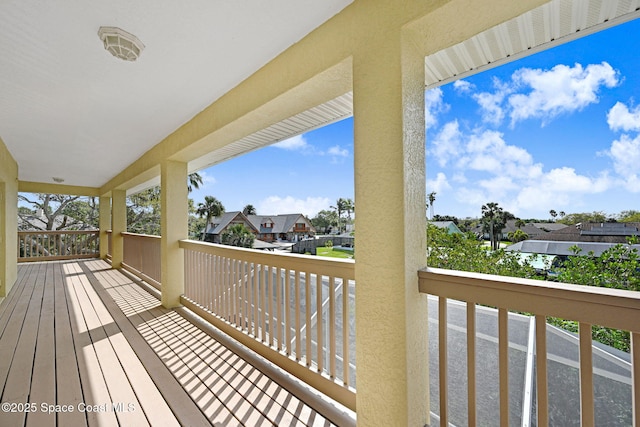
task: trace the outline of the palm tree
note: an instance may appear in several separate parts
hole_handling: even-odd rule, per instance
[[[330,206],[331,208],[336,210],[337,211],[338,219],[338,227],[340,232],[342,232],[342,213],[347,211],[348,204],[347,200],[351,200],[349,199],[339,198],[336,203],[336,206]]]
[[[345,198],[345,203],[344,207],[347,213],[348,221],[348,223],[351,223],[351,213],[354,212],[355,208],[355,206],[353,200],[349,198],[347,198],[346,200]]]
[[[250,204],[249,204],[244,207],[242,212],[243,212],[244,215],[256,215],[257,213],[257,212],[254,206]]]
[[[188,177],[188,184],[187,182],[188,192],[190,193],[195,189],[199,189],[201,184],[203,184],[203,179],[201,175],[199,173],[195,172],[196,173],[189,174]]]
[[[239,223],[231,226],[225,231],[221,234],[221,243],[223,244],[235,246],[239,247],[252,248],[255,238],[254,234],[243,224]]]
[[[436,192],[432,192],[427,195],[428,202],[427,206],[430,207],[431,218],[433,221],[434,213],[434,204],[436,197]]]
[[[222,215],[225,211],[225,209],[221,202],[216,198],[212,196],[205,196],[204,203],[199,203],[196,210],[196,214],[201,217],[206,217],[207,226],[210,222],[211,218]],[[206,225],[205,230],[206,232]]]
[[[553,209],[549,211],[550,215],[554,221],[557,216],[557,212]]]
[[[521,219],[517,219],[515,222],[515,226],[519,229],[522,229],[520,228],[526,225],[526,223]]]
[[[505,211],[494,201],[482,206],[482,218],[486,228],[490,235],[491,246],[492,250],[498,250],[498,236],[505,227],[508,219],[513,218],[513,215]]]

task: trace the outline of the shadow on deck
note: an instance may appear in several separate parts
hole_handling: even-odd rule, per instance
[[[78,260],[73,261],[20,264],[17,283],[0,306],[0,382],[2,386],[0,420],[1,426],[46,425],[75,426],[158,425],[218,426],[263,425],[328,426],[332,423],[246,360],[185,318],[179,311],[162,308],[156,297],[102,260]]]

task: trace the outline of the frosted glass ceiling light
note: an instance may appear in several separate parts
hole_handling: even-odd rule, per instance
[[[104,44],[104,48],[114,56],[120,59],[128,61],[135,61],[139,56],[141,52],[144,48],[144,44],[135,36],[117,27],[100,27],[98,33],[100,38]]]

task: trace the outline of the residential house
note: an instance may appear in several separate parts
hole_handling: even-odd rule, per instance
[[[302,214],[256,215],[245,215],[239,211],[227,212],[220,216],[212,218],[209,223],[205,232],[205,241],[216,243],[220,243],[222,234],[231,226],[235,224],[243,224],[254,234],[258,240],[266,242],[274,242],[278,241],[291,242],[296,242],[305,238],[315,235],[315,229],[307,218]]]
[[[439,228],[442,228],[447,230],[449,234],[462,234],[462,232],[456,224],[452,221],[428,221],[428,223],[435,226]]]
[[[315,229],[308,218],[302,214],[298,213],[296,214],[262,215],[248,215],[247,218],[258,232],[257,238],[264,241],[269,242],[279,241],[294,242],[311,237],[315,235]]]
[[[204,241],[215,243],[221,243],[222,234],[232,226],[238,224],[242,224],[254,234],[258,235],[259,232],[241,211],[234,211],[232,212],[225,212],[220,216],[211,218],[204,232]]]
[[[622,243],[627,243],[627,238],[632,237],[636,237],[640,238],[640,223],[608,223],[580,223],[554,230],[539,236],[530,238],[534,240],[557,241],[580,242],[605,243],[613,244]]]
[[[185,363],[198,363],[162,378],[175,384],[177,378],[189,383],[170,394],[158,392],[149,400],[169,416],[189,407],[201,422],[183,425],[213,425],[218,410],[233,404],[226,424],[277,424],[281,414],[293,417],[308,412],[289,395],[282,400],[295,407],[293,413],[274,406],[281,389],[270,379],[263,382],[274,386],[247,403],[241,392],[226,395],[232,382],[254,389],[252,380],[244,379],[245,359],[224,364],[224,370],[206,364],[207,338],[195,329],[186,330],[183,305],[219,330],[356,412],[358,426],[449,425],[449,411],[465,420],[460,425],[547,424],[556,402],[567,395],[548,381],[545,319],[548,315],[580,322],[580,354],[569,375],[581,392],[572,402],[583,425],[611,425],[596,418],[613,411],[596,410],[607,387],[595,387],[590,333],[592,323],[632,331],[634,372],[639,372],[640,298],[635,293],[426,268],[425,91],[639,16],[636,2],[607,0],[407,0],[402,2],[361,0],[253,2],[249,9],[239,2],[164,2],[161,8],[146,0],[112,0],[96,7],[78,7],[78,2],[0,2],[0,297],[12,302],[26,280],[42,282],[41,275],[18,275],[17,192],[63,193],[100,197],[100,260],[95,269],[57,270],[61,279],[51,287],[40,287],[40,302],[84,296],[75,310],[56,310],[56,334],[30,329],[29,337],[58,338],[58,327],[73,322],[103,299],[113,308],[143,293],[134,283],[124,286],[121,271],[133,258],[152,254],[160,283],[160,309],[155,299],[97,325],[98,314],[71,339],[43,352],[31,342],[21,344],[7,336],[1,347],[27,373],[26,390],[16,402],[29,401],[29,385],[51,383],[47,395],[54,399],[67,389],[68,380],[53,388],[59,358],[51,355],[59,349],[76,361],[93,357],[82,373],[96,373],[84,382],[88,392],[108,397],[111,390],[93,387],[119,369],[126,381],[171,369],[181,353],[193,352]],[[358,261],[320,259],[201,244],[188,239],[188,174],[353,115],[354,196],[357,202]],[[241,264],[244,272],[270,266],[288,272],[295,289],[312,289],[310,277],[342,293],[341,303],[326,303],[322,292],[316,292],[316,328],[304,328],[306,336],[297,336],[293,347],[287,333],[302,334],[302,317],[311,318],[311,311],[293,317],[301,321],[273,329],[279,308],[258,306],[274,280],[252,286],[258,295],[234,290],[259,276],[229,269]],[[161,184],[161,237],[140,238],[158,250],[126,251],[126,195]],[[460,339],[462,351],[449,352],[467,355],[465,369],[448,369],[447,336],[483,328],[476,306],[498,306],[493,374],[476,381],[476,356],[485,353],[476,339]],[[537,314],[527,336],[536,343],[536,351],[523,355],[527,375],[511,377],[509,310]],[[125,323],[142,353],[129,351],[130,361],[155,363],[124,372],[118,362],[107,372],[96,361],[129,337],[114,330]],[[465,300],[462,326],[448,329],[447,299]],[[629,398],[615,408],[640,409],[640,379],[625,380]],[[528,394],[530,404],[509,408],[513,390],[534,382],[537,395]],[[429,295],[438,296],[438,341],[429,340]],[[448,381],[468,380],[461,405],[449,405]],[[156,346],[179,342],[178,350],[152,356],[143,338],[151,334]],[[144,43],[120,42],[123,30],[104,36],[109,26],[118,23]],[[224,402],[199,394],[224,387]],[[88,285],[102,276],[108,287],[98,292]],[[228,380],[210,380],[227,371],[242,372]],[[200,370],[206,372],[208,382],[191,383]],[[429,345],[438,347],[439,360],[427,357]],[[343,341],[336,342],[335,325],[344,325]],[[491,390],[477,394],[476,384],[491,382]],[[115,414],[87,414],[114,418],[102,425],[119,425]],[[354,317],[333,321],[339,310]],[[30,364],[37,357],[57,363]],[[356,357],[336,356],[336,347]],[[299,385],[294,397],[307,400]],[[117,416],[143,416],[143,410]],[[113,57],[102,49],[121,55],[127,62]],[[560,357],[549,358],[549,372]],[[162,383],[147,380],[148,390]],[[51,422],[70,414],[56,413]]]

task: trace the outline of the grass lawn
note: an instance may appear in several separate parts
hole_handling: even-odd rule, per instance
[[[354,253],[353,251],[338,249],[323,247],[317,247],[316,251],[318,256],[332,257],[337,258],[342,258],[349,259],[353,258]]]

